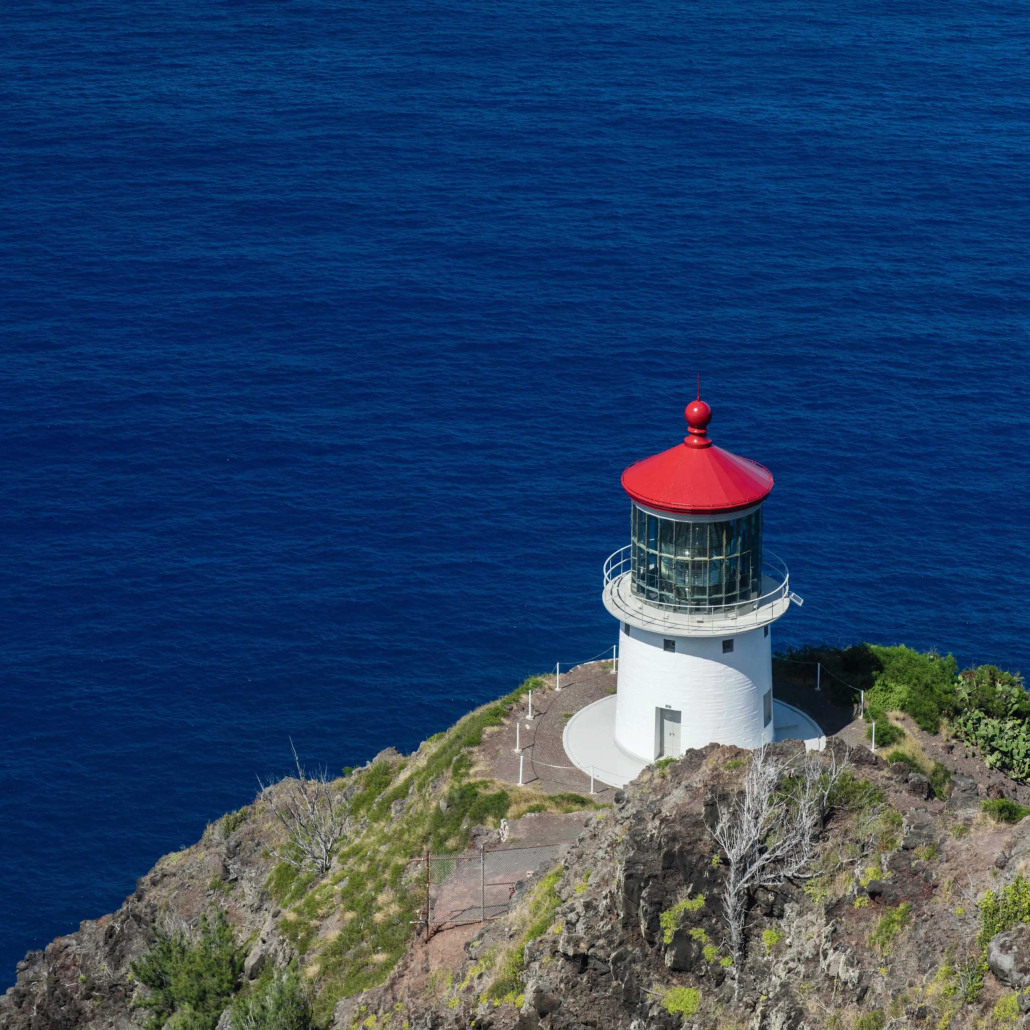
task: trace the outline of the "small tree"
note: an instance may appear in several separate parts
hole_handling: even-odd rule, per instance
[[[219,910],[212,920],[201,915],[199,930],[193,934],[181,927],[172,931],[155,928],[156,942],[139,960],[131,963],[132,974],[148,991],[147,996],[137,1002],[138,1006],[150,1010],[151,1015],[145,1023],[149,1030],[156,1030],[164,1026],[173,1026],[178,1030],[213,1030],[222,1012],[235,990],[242,967],[242,956],[223,912]]]
[[[744,779],[743,788],[728,807],[718,804],[716,825],[708,831],[726,854],[729,868],[723,895],[723,910],[732,954],[735,960],[740,960],[743,946],[745,917],[750,893],[760,887],[772,887],[804,874],[813,856],[817,838],[837,782],[850,763],[831,750],[828,764],[806,754],[780,763],[770,759],[765,746],[754,753]]]
[[[323,876],[331,867],[336,847],[344,834],[346,805],[333,786],[326,770],[322,769],[311,778],[306,775],[291,739],[290,744],[297,771],[297,780],[282,780],[277,791],[270,792],[269,803],[274,814],[287,830],[289,843],[281,855],[282,859],[297,868],[310,867]],[[263,791],[268,790],[258,778]]]

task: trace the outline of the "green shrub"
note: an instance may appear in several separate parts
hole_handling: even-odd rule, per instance
[[[978,749],[987,767],[1004,771],[1014,778],[1023,782],[1030,782],[1030,726],[1025,718],[1019,716],[1003,718],[992,717],[977,709],[968,709],[954,716],[952,728],[956,735]]]
[[[1030,814],[1030,809],[1010,799],[1002,798],[982,801],[980,807],[983,812],[994,821],[998,823],[1015,824]]]
[[[662,1006],[671,1014],[680,1014],[685,1017],[693,1016],[697,1013],[701,1002],[701,994],[698,989],[686,987],[675,987],[667,990],[662,997]]]
[[[980,928],[977,938],[977,944],[986,956],[986,948],[990,941],[996,934],[1011,928],[1019,923],[1030,921],[1030,883],[1020,874],[1012,883],[1002,887],[998,891],[988,890],[978,904],[980,919]]]
[[[149,1030],[157,1030],[173,1020],[176,1030],[212,1030],[236,989],[243,957],[223,912],[219,910],[212,920],[202,915],[196,939],[192,940],[182,931],[170,934],[155,928],[155,943],[139,960],[131,963],[132,974],[149,992],[137,1004],[151,1012],[145,1023]]]
[[[261,983],[256,991],[246,998],[237,998],[232,1007],[230,1026],[231,1030],[309,1030],[312,1026],[312,1015],[310,1003],[295,972],[279,973]]]
[[[222,831],[224,838],[228,839],[242,824],[246,819],[250,809],[245,805],[244,807],[225,814],[221,820]]]
[[[660,924],[663,930],[663,939],[666,944],[671,943],[674,934],[679,925],[682,915],[686,912],[697,912],[705,905],[705,897],[702,893],[693,898],[688,897],[678,902],[660,914]]]
[[[874,710],[867,707],[866,716],[869,725],[866,731],[866,739],[873,741],[873,729],[875,725],[875,742],[877,746],[890,746],[905,738],[905,733],[901,728],[889,721],[884,710]]]
[[[934,761],[929,777],[930,785],[936,798],[942,800],[946,800],[950,795],[950,786],[952,774],[950,770],[938,761]]]
[[[996,1003],[993,1009],[992,1015],[996,1022],[1003,1024],[1014,1024],[1021,1016],[1017,995],[1013,993],[1001,997]]]
[[[785,938],[785,934],[779,929],[770,928],[763,931],[762,936],[763,943],[767,955],[770,954],[777,944]]]
[[[855,1030],[883,1030],[886,1024],[886,1016],[882,1010],[877,1009],[863,1014],[855,1021]]]
[[[881,956],[888,956],[893,949],[896,939],[908,924],[911,910],[911,902],[904,902],[894,908],[888,909],[879,921],[876,927],[869,936],[869,942]]]

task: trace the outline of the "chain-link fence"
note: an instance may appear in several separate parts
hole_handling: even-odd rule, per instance
[[[567,843],[532,846],[475,850],[454,855],[427,855],[425,859],[428,890],[428,922],[427,931],[430,935],[440,929],[497,918],[507,912],[515,883],[538,874],[554,864]]]

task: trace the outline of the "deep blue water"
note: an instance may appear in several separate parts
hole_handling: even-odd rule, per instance
[[[1027,468],[1030,302],[1028,174],[1030,12],[1022,2],[633,2],[384,3],[8,0],[0,17],[0,659],[0,989],[24,951],[116,906],[160,854],[195,840],[207,821],[253,797],[256,775],[287,771],[289,734],[306,760],[339,769],[392,744],[407,748],[533,671],[592,656],[618,639],[599,597],[602,560],[628,537],[628,504],[617,482],[623,465],[682,438],[682,410],[700,370],[715,441],[769,465],[777,483],[766,510],[766,545],[785,559],[804,604],[776,626],[777,642],[903,641],[1030,671]]]

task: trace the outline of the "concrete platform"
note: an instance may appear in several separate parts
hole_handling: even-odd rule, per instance
[[[636,777],[650,763],[630,754],[619,747],[614,738],[616,696],[611,694],[579,710],[568,721],[564,729],[562,740],[565,753],[574,766],[604,783],[614,787],[622,787]],[[796,739],[803,740],[809,750],[822,750],[825,746],[825,736],[817,723],[798,708],[774,699],[774,722],[776,729],[776,740]]]

